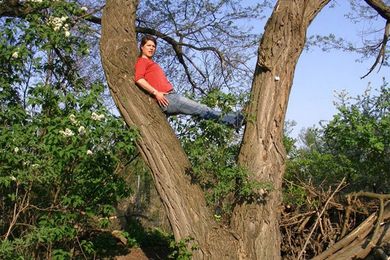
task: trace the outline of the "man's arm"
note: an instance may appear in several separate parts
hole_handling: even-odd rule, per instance
[[[152,85],[150,85],[148,81],[147,81],[143,78],[142,78],[137,81],[136,80],[137,85],[141,87],[156,98],[157,102],[162,106],[168,106],[169,103],[165,96],[166,93],[157,91]]]

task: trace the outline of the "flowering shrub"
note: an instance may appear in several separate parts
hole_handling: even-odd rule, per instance
[[[15,107],[9,112],[2,111],[0,115],[1,123],[0,148],[0,189],[3,196],[0,206],[2,208],[1,233],[5,238],[0,245],[0,254],[9,258],[34,254],[39,259],[43,251],[49,259],[58,253],[70,256],[72,250],[75,246],[75,241],[80,240],[79,251],[84,250],[83,245],[89,242],[89,230],[99,228],[106,222],[100,222],[113,214],[114,206],[119,199],[130,194],[120,171],[115,170],[134,154],[136,132],[126,127],[124,122],[107,112],[99,99],[102,89],[101,85],[95,85],[91,90],[74,95],[70,94],[65,95],[46,86],[39,86],[35,88],[29,100],[37,112],[30,114],[20,107]],[[43,96],[57,96],[56,100],[51,105],[49,113],[43,102]],[[67,102],[71,96],[78,102],[71,105]],[[91,255],[94,251],[93,244],[88,244]],[[93,119],[93,114],[99,115],[99,121]],[[19,113],[16,119],[9,115]],[[94,105],[90,105],[91,98],[95,100]],[[2,105],[6,101],[1,99]]]
[[[87,58],[90,47],[87,38],[88,26],[84,23],[78,23],[79,17],[86,12],[73,1],[65,1],[30,0],[20,2],[33,8],[36,12],[29,13],[22,19],[0,18],[0,210],[0,259],[47,259],[94,258],[103,246],[96,241],[96,231],[105,228],[118,200],[129,195],[130,191],[124,180],[123,166],[134,154],[135,149],[134,142],[137,136],[136,131],[128,128],[121,119],[111,114],[104,104],[103,97],[104,85],[90,77],[83,77],[81,68]]]

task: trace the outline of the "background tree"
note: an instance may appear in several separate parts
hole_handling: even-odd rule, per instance
[[[379,193],[389,193],[387,178],[389,174],[389,133],[388,129],[389,123],[389,92],[388,83],[384,81],[384,85],[375,93],[369,88],[363,95],[353,98],[344,93],[340,94],[337,106],[338,112],[328,124],[319,129],[308,129],[304,134],[305,146],[299,149],[290,159],[288,174],[291,178],[297,177],[303,180],[311,180],[319,186],[336,185],[344,178],[349,185],[343,192],[348,192],[364,190]]]

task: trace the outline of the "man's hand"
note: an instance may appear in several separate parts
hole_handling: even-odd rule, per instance
[[[165,96],[167,93],[157,91],[155,94],[155,97],[160,106],[161,106],[165,107],[169,105],[169,101],[168,100]]]
[[[152,86],[143,78],[140,78],[137,82],[136,81],[137,85],[141,87],[146,91],[152,95],[154,95],[159,105],[164,107],[168,106],[169,102],[165,96],[165,95],[169,93],[164,92],[160,92],[158,91]]]

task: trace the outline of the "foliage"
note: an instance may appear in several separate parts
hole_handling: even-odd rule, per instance
[[[231,128],[216,122],[208,120],[186,119],[182,121],[176,120],[176,128],[184,148],[192,164],[192,177],[198,181],[201,186],[206,192],[206,196],[208,203],[214,207],[216,211],[216,217],[220,217],[221,214],[230,212],[233,203],[243,200],[258,200],[257,194],[260,190],[264,192],[270,189],[270,185],[249,180],[247,171],[237,165],[236,160],[238,153],[239,146],[238,139],[239,135],[234,132]],[[239,101],[237,97],[214,90],[201,101],[211,107],[216,107],[225,113],[230,112],[235,103]]]
[[[388,180],[390,176],[390,147],[389,143],[390,137],[390,105],[390,94],[388,85],[385,81],[383,85],[373,96],[369,88],[363,95],[352,98],[341,92],[340,100],[337,104],[338,112],[328,124],[319,129],[309,129],[302,135],[304,146],[293,151],[288,165],[286,178],[291,179],[298,178],[306,181],[311,180],[316,185],[334,185],[338,183],[345,177],[350,186],[344,191],[354,191],[363,190],[384,193],[390,192]]]
[[[192,253],[194,250],[198,249],[198,246],[194,244],[193,238],[189,237],[187,237],[177,242],[173,241],[171,242],[170,247],[174,251],[169,255],[169,259],[186,260],[187,260],[191,259]]]
[[[330,148],[329,151],[337,160],[340,164],[349,167],[349,163],[354,170],[348,175],[347,181],[353,184],[356,188],[366,190],[371,190],[375,192],[390,192],[390,183],[386,181],[390,178],[390,90],[386,81],[383,86],[379,89],[377,96],[372,96],[368,90],[364,95],[356,97],[353,103],[348,103],[349,100],[342,100],[338,107],[339,112],[328,125],[324,132],[324,137],[326,141],[326,146]]]
[[[122,121],[111,115],[105,110],[99,97],[102,90],[102,85],[93,85],[91,90],[74,95],[69,93],[64,95],[48,86],[41,85],[34,88],[27,102],[37,109],[29,115],[20,106],[18,111],[14,106],[11,113],[3,111],[0,116],[2,125],[0,140],[1,153],[0,180],[1,190],[4,197],[1,203],[3,210],[2,226],[3,242],[7,252],[1,252],[5,256],[29,255],[39,249],[53,256],[61,251],[69,253],[75,246],[75,242],[80,240],[80,247],[85,251],[84,244],[89,246],[89,253],[94,253],[93,245],[88,244],[88,230],[106,227],[107,222],[105,218],[111,215],[118,200],[128,195],[129,191],[123,178],[117,170],[121,163],[133,154],[135,148],[133,144],[137,133],[128,130]],[[16,120],[14,114],[19,115]]]
[[[0,231],[1,236],[0,253],[3,259],[32,258],[53,258],[61,259],[81,256],[92,257],[99,251],[99,239],[94,232],[105,229],[109,223],[108,217],[114,213],[114,207],[119,199],[128,196],[130,191],[121,173],[122,166],[135,152],[134,142],[137,136],[136,131],[127,128],[122,120],[111,114],[103,104],[104,85],[82,77],[79,72],[80,60],[88,54],[89,46],[85,38],[78,37],[89,29],[76,21],[86,12],[76,4],[63,1],[27,1],[26,4],[37,10],[21,19],[4,18],[0,19],[0,175],[1,210]]]
[[[312,258],[328,249],[352,230],[359,232],[356,228],[373,212],[378,211],[378,205],[363,199],[345,199],[345,193],[362,190],[383,193],[389,193],[389,152],[389,106],[390,100],[388,84],[385,82],[378,91],[372,93],[370,88],[362,95],[352,98],[341,92],[337,104],[338,112],[327,125],[323,125],[319,128],[306,129],[300,136],[303,146],[297,147],[296,140],[286,136],[287,142],[288,158],[286,178],[283,184],[283,198],[284,204],[281,221],[282,245],[282,256],[286,259],[297,259],[299,254],[304,258]],[[346,186],[340,184],[343,177],[347,182]],[[341,185],[341,192],[336,192],[337,185]],[[380,247],[380,241],[377,246]]]

